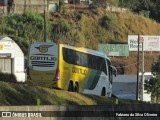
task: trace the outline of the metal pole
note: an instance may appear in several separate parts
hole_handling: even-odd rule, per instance
[[[144,48],[143,47],[144,45],[142,41],[142,84],[141,82],[142,86],[141,95],[141,100],[143,101],[144,87]]]
[[[46,37],[46,13],[44,9],[44,41],[45,43],[47,38]]]
[[[139,77],[139,33],[138,35],[138,39],[137,40],[138,44],[138,48],[137,61],[137,79],[136,92],[136,100],[138,100],[138,89]]]

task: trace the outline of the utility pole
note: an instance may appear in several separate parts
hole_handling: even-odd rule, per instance
[[[136,92],[136,100],[138,100],[138,92],[139,88],[138,90],[139,77],[139,37],[140,37],[138,33],[138,40],[137,38],[138,48],[137,61],[137,79]]]
[[[140,38],[142,42],[142,77],[141,80],[142,78],[141,85],[141,100],[143,101],[144,87],[144,38],[142,37]]]
[[[47,38],[46,35],[46,11],[44,9],[44,41],[45,43]]]

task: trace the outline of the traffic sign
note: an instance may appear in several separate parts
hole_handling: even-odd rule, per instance
[[[144,38],[140,36],[139,36],[138,40],[140,44],[144,42]]]

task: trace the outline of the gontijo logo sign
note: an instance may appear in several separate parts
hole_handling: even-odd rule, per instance
[[[31,63],[31,66],[41,67],[45,68],[43,67],[56,67],[57,56],[55,52],[57,52],[55,49],[54,51],[52,46],[54,45],[41,45],[37,47],[34,47],[40,51],[38,52],[42,52],[40,53],[39,53],[35,51],[33,52],[35,53],[30,56]],[[48,54],[44,54],[49,51],[49,47],[50,49],[50,54],[46,53]]]
[[[49,51],[47,50],[54,45],[41,45],[38,47],[34,47],[37,48],[41,53],[45,53]]]

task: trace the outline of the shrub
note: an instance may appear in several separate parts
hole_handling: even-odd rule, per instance
[[[117,23],[116,18],[112,15],[105,15],[104,17],[103,15],[101,22],[101,26],[104,27],[109,30],[113,30],[112,31],[116,29],[117,27]]]
[[[16,78],[14,74],[2,73],[0,73],[0,81],[9,82],[13,83],[17,83],[17,82]]]

